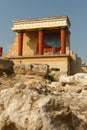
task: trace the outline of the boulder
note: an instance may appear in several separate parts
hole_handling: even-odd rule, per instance
[[[25,75],[29,73],[30,72],[24,70],[20,71],[18,69],[18,73],[22,72],[20,73],[22,74],[13,75],[9,77],[0,77],[0,130],[87,130],[87,87],[86,82],[83,85],[83,81],[86,81],[87,74],[83,74],[81,73],[70,76],[66,76],[64,75],[60,76],[59,81],[53,82],[48,82],[48,79],[45,78],[40,76],[34,75]],[[61,85],[62,82],[67,84],[64,86]],[[3,86],[5,87],[3,90]]]
[[[12,73],[13,71],[13,65],[14,65],[13,61],[12,61],[8,59],[0,59],[0,74],[4,74],[2,73],[4,72],[8,74]]]
[[[61,75],[59,78],[60,83],[71,84],[75,84],[85,86],[83,85],[87,85],[87,73],[79,73],[69,76],[65,75]]]
[[[87,105],[86,101],[87,97],[87,90],[82,91],[80,94],[75,92],[65,91],[61,92],[56,88],[49,91],[48,92],[48,88],[44,87],[44,90],[41,90],[41,87],[37,88],[30,88],[21,83],[18,85],[16,85],[16,87],[6,89],[1,91],[0,94],[0,130],[87,130]],[[56,92],[56,94],[54,93],[54,89]]]
[[[11,89],[3,90],[0,94],[0,130],[12,130],[10,129],[17,130],[48,130],[59,130],[57,129],[64,130],[72,130],[72,126],[71,111],[69,107],[69,99],[67,100],[65,99],[61,96],[53,96],[49,94],[47,95],[42,94],[42,97],[37,91],[30,89],[22,88],[18,89],[10,88]]]
[[[48,75],[49,71],[49,66],[46,64],[15,64],[14,67],[14,73],[18,74],[22,74],[27,75],[25,74],[32,75],[39,75],[44,77]]]

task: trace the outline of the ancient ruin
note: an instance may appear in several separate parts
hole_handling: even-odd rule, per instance
[[[9,51],[6,55],[2,54],[3,49],[4,48],[0,47],[0,57],[1,55],[0,62],[0,130],[60,130],[87,130],[87,74],[79,72],[86,72],[86,66],[84,62],[75,54],[71,51],[70,46],[70,19],[66,16],[59,16],[57,17],[38,18],[23,20],[19,20],[13,21],[12,31],[16,32],[17,34],[14,41]]]
[[[78,54],[74,54],[70,47],[70,33],[71,35],[70,28],[71,24],[69,19],[68,16],[58,16],[54,17],[49,17],[37,18],[33,18],[21,20],[14,20],[13,23],[12,31],[16,33],[15,39],[11,47],[6,56],[7,58],[11,60],[15,63],[26,63],[30,64],[34,63],[38,64],[38,63],[42,64],[44,63],[49,65],[50,67],[59,69],[61,73],[65,73],[69,75],[74,74],[80,72],[87,72],[87,68],[85,63],[81,58],[76,55]],[[2,53],[2,49],[0,52],[1,53]]]

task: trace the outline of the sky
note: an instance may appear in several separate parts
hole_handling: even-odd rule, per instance
[[[31,18],[47,17],[52,16],[66,16],[66,14],[69,18],[71,23],[70,31],[71,31],[70,39],[71,49],[74,53],[78,54],[78,57],[82,57],[80,58],[86,61],[87,64],[87,0],[0,0],[0,46],[2,46],[5,54],[6,53],[7,53],[13,42],[15,37],[16,33],[11,31],[11,29],[13,25],[13,21],[16,20]]]

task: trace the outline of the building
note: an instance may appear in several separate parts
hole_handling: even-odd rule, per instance
[[[79,71],[83,72],[84,70],[81,65],[82,65],[82,60],[78,58],[76,54],[73,54],[71,50],[70,49],[70,21],[68,17],[69,16],[57,16],[55,17],[37,18],[27,19],[21,20],[17,20],[13,21],[13,25],[12,30],[14,32],[16,32],[16,36],[14,42],[11,47],[7,55],[8,58],[14,61],[14,63],[44,63],[50,65],[50,67],[55,68],[59,68],[61,72],[69,74],[73,74]]]

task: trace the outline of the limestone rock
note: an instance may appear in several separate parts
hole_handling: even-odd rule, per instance
[[[59,81],[62,83],[70,84],[74,84],[74,83],[78,85],[86,85],[87,83],[87,74],[85,73],[78,73],[76,74],[71,76],[63,75],[60,76]]]
[[[0,59],[0,74],[3,74],[1,73],[6,72],[8,74],[13,72],[13,66],[14,64],[11,60],[7,59]]]
[[[6,89],[1,91],[0,94],[0,130],[67,130],[87,130],[87,105],[86,101],[87,97],[87,90],[82,91],[80,94],[75,92],[65,91],[59,93],[59,91],[56,87],[56,90],[52,88],[51,90],[51,87],[49,92],[48,89],[49,88],[44,87],[44,90],[46,89],[46,91],[43,91],[42,92],[41,87],[36,89],[37,88],[29,88],[26,84],[23,88],[21,82],[18,86],[11,88]],[[57,95],[52,91],[56,91]]]
[[[31,71],[29,74],[29,66],[27,65],[22,66],[23,64],[20,67],[18,64],[18,68],[15,68],[15,75],[10,76],[6,77],[0,77],[0,130],[87,130],[87,83],[86,85],[87,74],[76,74],[72,76],[64,76],[66,75],[59,76],[59,81],[53,81],[48,79],[45,75],[49,74],[48,73],[48,66],[46,66],[46,73],[40,73],[40,75],[35,72]],[[62,82],[66,83],[66,85],[62,87]],[[40,72],[40,65],[38,65]],[[3,85],[5,88],[3,90]],[[82,82],[85,81],[85,84]]]
[[[22,130],[20,129],[27,130],[25,129],[32,130],[51,130],[64,129],[63,127],[68,128],[68,130],[71,130],[72,126],[71,125],[73,124],[68,125],[68,122],[71,117],[71,112],[68,105],[62,97],[58,96],[59,97],[51,96],[50,94],[46,96],[47,95],[42,94],[42,97],[40,94],[39,95],[37,91],[28,89],[24,89],[20,91],[18,89],[14,90],[14,88],[9,88],[11,89],[3,90],[0,94],[0,111],[1,109],[0,116],[0,130],[10,130],[11,128],[15,130]],[[65,121],[64,119],[65,117]]]
[[[44,76],[48,75],[49,67],[48,65],[44,64],[15,64],[14,67],[14,72],[17,74],[25,74],[38,75]]]

